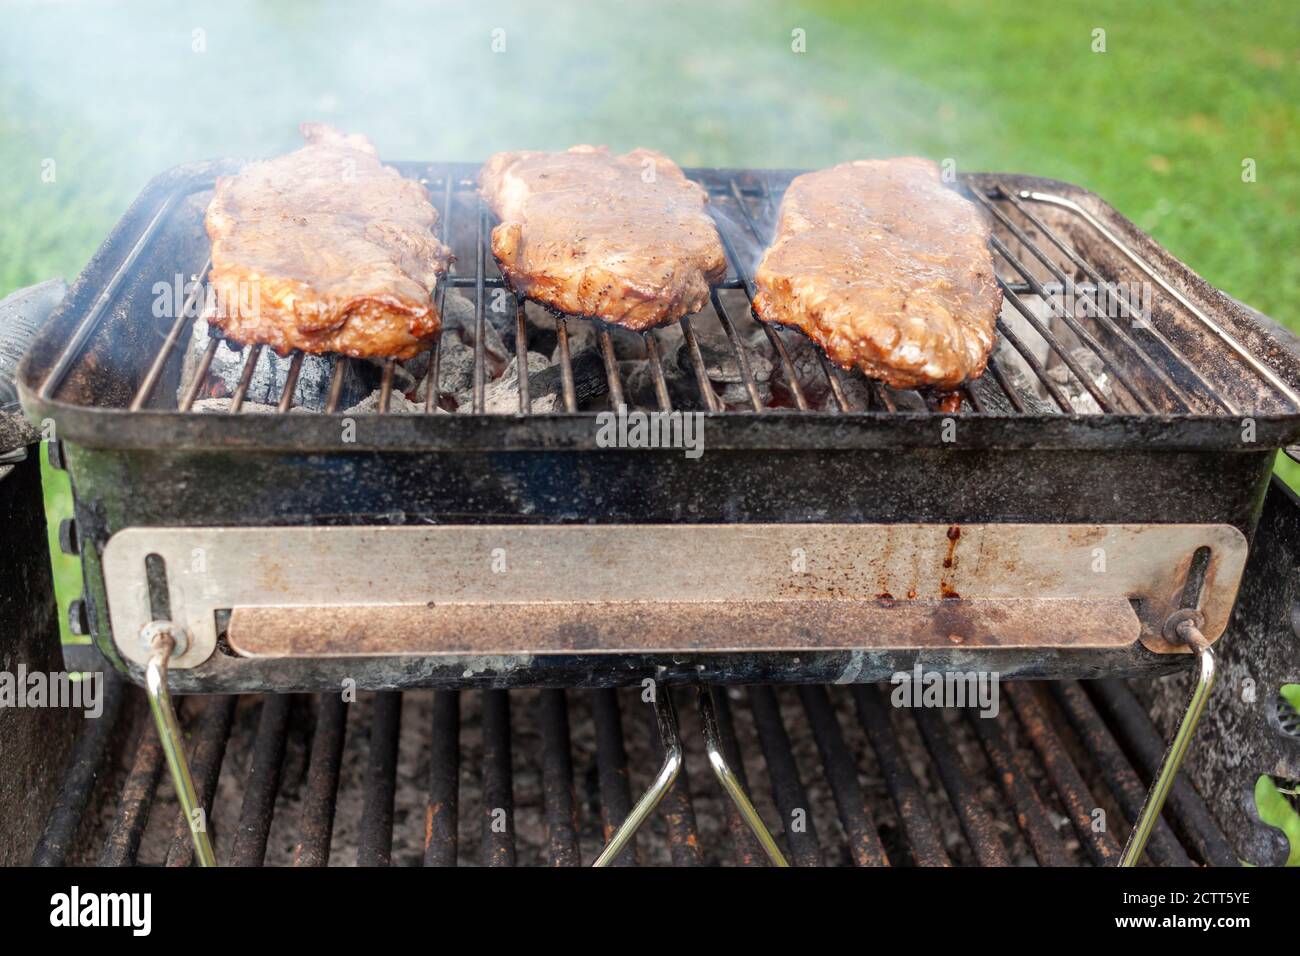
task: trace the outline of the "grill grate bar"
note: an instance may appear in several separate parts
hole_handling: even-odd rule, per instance
[[[95,782],[100,773],[123,708],[125,682],[111,676],[106,682],[104,710],[77,739],[73,746],[67,771],[56,795],[52,810],[36,847],[33,859],[34,866],[63,866],[68,852],[75,839],[90,800]]]
[[[812,730],[843,829],[847,835],[851,859],[857,866],[886,866],[890,864],[882,844],[852,759],[844,740],[841,728],[825,688],[811,685],[799,687],[798,693]]]
[[[982,716],[974,707],[966,710],[968,720],[977,735],[1004,794],[1014,810],[1017,822],[1041,867],[1074,865],[1029,774],[1028,767],[1020,752],[1011,747],[1003,730],[1000,715]]]
[[[326,414],[335,413],[338,409],[342,391],[344,370],[349,360],[345,356],[337,355],[332,366],[330,390],[325,409]]]
[[[1027,284],[1098,356],[1107,368],[1135,399],[1143,411],[1150,412],[1154,408],[1143,394],[1110,360],[1108,351],[1078,323],[1077,319],[1055,301],[1040,282],[1023,269],[1018,261],[1012,264],[1025,278]],[[1082,302],[1091,306],[1094,320],[1110,334],[1119,339],[1138,360],[1174,398],[1184,411],[1190,410],[1194,403],[1124,330],[1110,320],[1098,301],[1094,290],[1092,298],[1084,298]],[[1075,286],[1044,251],[1040,249],[1018,225],[977,192],[971,192],[972,196],[1010,230],[1053,275],[1064,291],[1079,291],[1079,287]]]
[[[206,379],[216,353],[222,342],[220,336],[210,333],[203,355],[192,379],[186,388],[183,395],[178,404],[178,409],[182,412],[190,412],[199,391]]]
[[[1145,779],[1150,780],[1163,759],[1166,743],[1142,706],[1127,685],[1116,679],[1089,681],[1094,701],[1126,743],[1140,765]],[[1220,827],[1184,775],[1176,778],[1167,800],[1165,813],[1171,813],[1183,831],[1184,840],[1191,843],[1201,858],[1213,866],[1238,866],[1240,862]]]
[[[434,336],[429,370],[426,376],[425,414],[430,414],[440,407],[439,391],[443,341],[442,328]],[[448,174],[444,179],[443,199],[439,224],[439,240],[445,244],[449,245],[451,215],[453,208],[452,176]],[[438,283],[436,293],[436,301],[439,317],[446,315],[444,307],[447,289],[454,279],[455,263],[454,259],[448,263],[447,270]]]
[[[1007,294],[1012,305],[1030,325],[1095,400],[1104,413],[1114,411],[1111,402],[1096,384],[1092,377],[1080,366],[1067,347],[1059,341],[1024,302],[1021,298],[1006,291],[1005,282],[999,277],[997,281]]]
[[[754,411],[760,413],[764,411],[765,407],[755,381],[746,348],[742,343],[736,330],[716,289],[711,291],[711,301],[716,314],[723,327],[739,366],[740,372]]]
[[[899,815],[913,859],[920,866],[951,866],[951,861],[943,845],[942,836],[926,806],[925,795],[910,768],[888,716],[884,691],[856,684],[852,689],[859,721],[871,744],[892,800]]]
[[[563,317],[556,317],[556,327],[560,358],[563,403],[566,411],[574,414],[577,410],[577,403],[576,390],[567,325],[567,320]]]
[[[1037,357],[1012,329],[1006,326],[1000,318],[997,321],[997,330],[1002,336],[1021,356],[1061,411],[1071,415],[1074,411],[1073,405],[1060,387],[1049,376]]]
[[[542,780],[547,842],[547,859],[550,866],[579,866],[581,861],[578,834],[578,812],[570,747],[570,732],[566,692],[562,689],[545,689],[540,692],[538,702],[539,723],[542,737]]]
[[[679,322],[687,347],[700,394],[706,406],[709,411],[721,411],[721,404],[708,378],[706,366],[694,330],[690,317],[683,317]]]
[[[912,711],[946,792],[968,842],[981,866],[1011,866],[1011,860],[1001,842],[993,818],[984,805],[977,788],[950,738],[950,733],[939,710],[922,707]]]
[[[1110,866],[1118,862],[1120,849],[1110,832],[1094,830],[1092,812],[1099,804],[1087,787],[1059,737],[1051,726],[1046,713],[1038,700],[1036,686],[1011,682],[1007,687],[1008,695],[1024,729],[1050,778],[1082,843],[1087,847],[1097,865]]]
[[[531,413],[531,402],[529,381],[526,303],[522,297],[516,296],[516,360],[519,388],[519,410],[521,414]]]
[[[476,269],[474,282],[475,294],[475,331],[473,373],[473,410],[475,414],[482,414],[484,410],[485,390],[485,363],[486,359],[485,340],[485,257],[486,253],[485,240],[488,213],[480,203],[477,219]]]
[[[597,780],[600,797],[603,842],[607,843],[631,812],[632,806],[627,755],[625,747],[617,692],[611,688],[591,691],[589,698],[595,727]],[[634,834],[613,862],[612,866],[633,866],[638,864],[637,840]]]
[[[161,377],[169,357],[197,312],[195,308],[199,297],[204,292],[211,267],[211,258],[208,258],[196,277],[195,287],[186,298],[180,311],[174,320],[165,338],[129,406],[130,411],[139,411],[151,396]]]
[[[750,707],[770,779],[774,799],[781,816],[791,860],[797,866],[819,866],[822,862],[822,854],[807,792],[801,778],[773,689],[765,685],[754,685],[749,688]],[[800,827],[790,826],[797,819],[804,824]]]
[[[651,330],[644,335],[648,359],[650,363],[658,407],[663,411],[672,411],[672,404],[662,366],[663,360],[659,349],[658,338],[655,332]]]
[[[1117,367],[1111,360],[1108,352],[1089,332],[1054,299],[1030,272],[1027,267],[1001,240],[995,236],[990,239],[991,245],[1025,280],[1034,292],[1056,318],[1060,319],[1100,360],[1104,368],[1130,395],[1135,403],[1145,412],[1152,412],[1154,407]],[[1048,332],[1044,337],[1058,354],[1065,355],[1059,342]],[[1083,373],[1075,372],[1085,386],[1093,384],[1092,377]],[[1020,295],[1015,295],[1016,302],[1023,304]],[[1003,282],[1004,292],[1008,290]]]
[[[242,867],[259,867],[263,865],[276,797],[279,789],[292,697],[273,693],[263,699],[259,721],[230,865]]]
[[[300,839],[295,849],[294,866],[324,867],[329,861],[343,750],[345,742],[348,707],[340,694],[322,694],[317,697],[316,724],[309,760],[305,793],[299,827]]]
[[[611,405],[615,408],[626,404],[619,372],[617,358],[609,329],[601,327],[598,332],[598,342],[602,357],[610,398]]]
[[[987,369],[991,376],[1017,413],[1025,413],[1025,405],[1016,391],[1010,384],[995,354],[990,354]]]
[[[141,722],[136,744],[135,758],[122,790],[112,828],[103,846],[99,861],[100,867],[118,867],[131,865],[135,863],[164,766],[164,757],[160,739],[154,726],[147,722]]]
[[[387,414],[390,409],[392,391],[396,362],[390,358],[384,362],[382,374],[379,407],[380,414]]]
[[[289,411],[292,405],[305,354],[299,351],[293,354],[280,401],[277,410],[282,413]]]
[[[236,390],[232,397],[230,409],[232,414],[238,413],[241,409],[257,365],[263,350],[263,346],[259,344],[251,347],[241,373],[241,377]]]
[[[429,794],[426,808],[423,865],[428,866],[453,866],[457,863],[459,818],[460,732],[460,693],[456,691],[439,691],[434,693],[430,743],[431,759]]]
[[[1073,265],[1092,280],[1092,284],[1073,284],[1074,289],[1090,295],[1098,316],[1109,316],[1107,310],[1101,306],[1099,295],[1104,292],[1107,302],[1113,302],[1129,318],[1141,323],[1142,328],[1178,363],[1179,367],[1195,381],[1201,393],[1213,403],[1231,414],[1239,414],[1235,405],[1217,393],[1213,387],[1177,347],[1156,328],[1149,315],[1143,315],[1140,308],[1135,308],[1129,297],[1121,293],[1113,283],[1107,283],[1096,270],[1054,231],[1003,186],[998,185],[995,190],[1027,219],[1037,230],[1070,259]],[[1190,411],[1194,403],[1189,395],[1178,386],[1137,342],[1123,332],[1112,320],[1110,324],[1116,326],[1115,330],[1129,348],[1143,363],[1178,399]],[[1065,283],[1064,275],[1051,263],[1049,267]]]
[[[373,699],[368,750],[369,756],[365,779],[357,860],[358,865],[370,867],[388,866],[391,861],[393,820],[402,694],[389,691],[376,694]]]
[[[1140,781],[1128,760],[1077,681],[1062,681],[1050,685],[1056,699],[1092,758],[1100,768],[1110,789],[1130,823],[1139,819],[1148,790]],[[1162,866],[1191,866],[1191,860],[1176,839],[1167,822],[1162,818],[1157,821],[1146,847],[1146,853],[1151,860]]]
[[[484,866],[515,866],[516,858],[509,691],[503,690],[484,690],[482,694],[483,761],[482,774],[482,861]]]

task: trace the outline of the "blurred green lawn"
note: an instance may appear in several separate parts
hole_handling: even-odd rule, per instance
[[[6,8],[0,38],[0,293],[58,274],[71,280],[148,177],[172,164],[211,156],[268,154],[292,148],[298,121],[318,118],[370,134],[388,159],[479,159],[503,147],[561,148],[580,141],[661,148],[684,164],[813,167],[853,158],[911,153],[955,160],[959,169],[1024,172],[1071,181],[1098,192],[1212,283],[1300,332],[1300,9],[1294,0],[1251,3],[973,3],[938,0],[806,4],[471,4],[243,2],[213,4],[18,4]],[[76,561],[55,557],[62,598],[79,591]],[[67,508],[66,480],[49,483],[52,514]],[[1279,465],[1293,486],[1300,485],[1300,466]],[[1253,159],[1257,181],[1243,182],[1242,162]],[[793,31],[802,31],[806,53],[792,50]],[[505,51],[491,49],[497,30]]]

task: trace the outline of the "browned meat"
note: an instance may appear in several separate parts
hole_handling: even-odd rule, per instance
[[[880,161],[858,161],[799,176],[791,184],[782,202],[776,234],[756,272],[755,312],[764,321],[796,326],[822,347],[834,362],[903,389],[927,385],[950,388],[982,374],[992,348],[1002,297],[987,244],[990,231],[973,204],[942,184],[938,167],[926,159],[905,158]]]
[[[709,296],[709,286],[725,277],[726,259],[716,228],[706,209],[707,194],[664,155],[640,148],[621,156],[611,156],[605,147],[577,146],[560,153],[521,151],[496,154],[485,164],[478,178],[482,193],[502,223],[492,231],[492,252],[514,291],[565,313],[588,316],[639,330],[670,323],[703,307]]]
[[[304,124],[300,129],[308,145],[288,155],[250,165],[235,176],[219,178],[205,220],[212,247],[210,281],[216,293],[218,315],[214,319],[230,339],[243,344],[264,343],[283,355],[296,348],[312,353],[337,352],[356,357],[410,357],[428,348],[441,323],[431,294],[450,257],[431,232],[437,216],[422,186],[379,162],[375,148],[363,135],[345,135],[323,124]]]

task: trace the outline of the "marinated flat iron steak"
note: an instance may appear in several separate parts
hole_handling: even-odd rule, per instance
[[[380,163],[375,147],[362,135],[346,135],[322,124],[304,124],[299,128],[308,145],[288,155],[250,165],[234,176],[219,178],[205,217],[212,246],[210,280],[216,296],[215,322],[229,338],[242,344],[265,343],[283,355],[297,348],[310,353],[337,352],[352,356],[408,358],[428,348],[441,323],[432,294],[449,260],[449,252],[432,234],[437,215],[422,186]]]
[[[850,162],[794,178],[783,199],[775,236],[756,272],[754,310],[763,321],[798,327],[837,364],[902,389],[923,386],[954,387],[983,373],[992,348],[1002,299],[987,243],[991,231],[973,204],[942,183],[938,165],[920,158]]]
[[[614,157],[604,147],[578,146],[561,153],[522,151],[499,153],[487,161],[478,178],[482,194],[501,221],[491,234],[492,251],[506,280],[515,292],[568,314],[589,316],[637,330],[663,325],[699,310],[708,301],[710,285],[722,281],[726,272],[725,254],[713,220],[707,212],[707,194],[664,155],[644,148]]]

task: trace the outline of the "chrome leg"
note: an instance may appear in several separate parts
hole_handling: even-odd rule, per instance
[[[184,749],[183,739],[167,687],[168,662],[177,642],[169,627],[156,622],[150,626],[154,631],[150,644],[152,652],[146,667],[146,688],[150,709],[154,718],[180,806],[190,830],[199,866],[210,867],[217,865],[206,829],[206,821],[197,797]]]
[[[771,834],[756,811],[735,774],[726,762],[716,715],[716,708],[711,687],[701,686],[699,690],[699,705],[705,733],[706,747],[711,767],[724,789],[763,848],[773,865],[784,868],[789,866]]]
[[[655,689],[654,703],[658,725],[665,753],[664,762],[652,784],[636,803],[629,815],[618,828],[594,863],[594,867],[607,867],[613,862],[624,847],[654,810],[677,778],[683,762],[683,750],[677,725],[676,714],[668,687],[660,683]]]
[[[1204,710],[1216,677],[1215,659],[1211,648],[1193,621],[1184,619],[1177,627],[1177,633],[1198,657],[1199,665],[1198,679],[1190,698],[1187,708],[1168,749],[1120,859],[1119,867],[1133,867],[1137,865],[1175,779]]]

